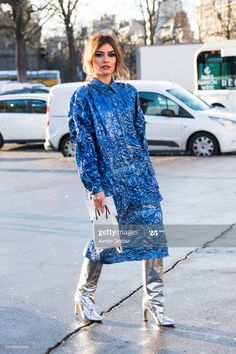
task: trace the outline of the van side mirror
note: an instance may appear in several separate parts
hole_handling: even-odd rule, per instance
[[[175,116],[175,112],[173,110],[167,109],[165,109],[161,111],[161,115],[163,116],[167,116],[171,117]]]

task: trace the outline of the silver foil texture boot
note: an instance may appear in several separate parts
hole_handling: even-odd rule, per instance
[[[95,293],[102,268],[102,263],[92,261],[87,258],[84,258],[79,281],[76,292],[74,297],[75,305],[75,316],[79,313],[84,321],[94,321],[98,322],[102,321],[102,317],[96,312],[95,307]]]
[[[164,315],[164,295],[163,290],[164,286],[163,279],[163,258],[156,258],[152,259],[143,261],[143,284],[144,294],[143,301],[142,306],[143,304],[143,309],[144,321],[148,321],[148,313],[150,312],[154,319],[156,324],[160,326],[174,326],[175,322],[171,319]]]

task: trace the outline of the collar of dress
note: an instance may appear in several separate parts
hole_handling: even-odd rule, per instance
[[[114,79],[112,78],[110,83],[108,84],[106,84],[94,78],[92,78],[89,83],[93,86],[97,88],[98,90],[103,91],[107,91],[111,89],[112,90],[115,92],[117,92],[117,85]]]

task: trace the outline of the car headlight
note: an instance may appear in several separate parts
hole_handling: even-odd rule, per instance
[[[229,126],[236,125],[236,120],[232,120],[230,119],[217,117],[211,116],[209,116],[209,118],[215,121],[223,126]]]

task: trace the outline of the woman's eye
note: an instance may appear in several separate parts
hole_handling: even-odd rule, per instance
[[[103,57],[104,55],[104,53],[98,52],[96,54],[95,52],[95,57]],[[115,57],[116,56],[115,52],[111,52],[113,53],[108,53],[107,56],[110,57]]]

